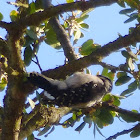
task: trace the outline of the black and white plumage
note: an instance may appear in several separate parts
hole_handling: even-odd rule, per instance
[[[60,106],[64,106],[76,108],[84,108],[93,106],[95,103],[100,102],[102,98],[105,94],[110,92],[112,89],[112,83],[110,79],[101,75],[94,76],[89,74],[86,74],[78,72],[67,78],[63,81],[56,80],[49,78],[37,73],[30,73],[30,74],[28,78],[31,83],[36,86],[45,90],[44,94],[46,98],[43,98],[43,102],[47,104],[52,104]]]

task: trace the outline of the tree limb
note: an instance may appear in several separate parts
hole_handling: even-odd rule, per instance
[[[58,41],[59,41],[63,48],[64,52],[64,53],[66,57],[69,61],[72,61],[77,59],[76,55],[73,49],[73,47],[70,42],[69,38],[66,32],[59,22],[59,20],[55,17],[53,18],[52,19],[51,17],[50,22],[57,36]]]
[[[63,4],[56,6],[50,7],[43,11],[37,12],[28,16],[24,17],[21,19],[15,22],[11,22],[8,27],[5,28],[9,31],[9,32],[13,30],[22,30],[29,26],[37,26],[45,20],[49,18],[53,17],[65,12],[77,10],[81,10],[84,11],[90,8],[94,8],[102,6],[108,6],[114,3],[118,2],[118,0],[92,0],[90,1],[86,1],[88,2],[83,1],[79,2],[75,2],[71,3]]]
[[[56,79],[65,79],[66,76],[69,75],[73,74],[75,72],[94,64],[99,64],[102,60],[103,58],[120,49],[124,47],[126,47],[134,43],[139,42],[140,42],[140,25],[137,25],[132,33],[119,38],[114,41],[107,44],[103,46],[99,49],[98,49],[88,56],[86,56],[77,60],[70,62],[69,63],[62,66],[60,66],[54,69],[52,69],[45,71],[42,72],[45,76],[50,77]]]
[[[25,117],[22,121],[21,131],[19,139],[21,140],[25,138],[29,135],[32,134],[33,131],[37,130],[41,127],[44,127],[46,125],[50,125],[50,126],[54,124],[58,124],[58,123],[62,117],[71,111],[71,108],[65,107],[56,108],[54,107],[49,107],[49,108],[46,106],[39,104],[38,104],[33,111],[29,114],[25,115]]]

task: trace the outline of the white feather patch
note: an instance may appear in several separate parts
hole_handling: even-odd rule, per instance
[[[44,97],[45,95],[48,99],[52,100],[56,99],[50,94],[46,92],[48,91],[44,91]]]

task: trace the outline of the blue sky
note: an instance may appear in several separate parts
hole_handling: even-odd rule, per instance
[[[118,32],[122,35],[128,34],[129,27],[134,27],[136,23],[135,21],[128,24],[124,24],[124,22],[127,18],[127,17],[119,14],[119,12],[122,8],[116,4],[111,5],[113,6],[101,7],[96,9],[92,12],[90,13],[90,17],[85,22],[89,24],[90,26],[89,30],[85,33],[85,37],[79,40],[75,47],[80,46],[84,42],[89,39],[93,39],[95,43],[99,44],[104,45],[118,38]],[[54,139],[63,140],[68,140],[75,139],[86,140],[84,139],[93,140],[94,138],[93,131],[93,127],[89,129],[88,130],[88,126],[87,126],[82,130],[80,134],[73,130],[81,123],[78,123],[72,128],[65,129],[60,126],[56,127],[55,126],[55,131],[48,136],[47,138],[41,137],[39,137],[40,139],[45,140],[45,139],[50,140],[56,140]],[[52,48],[44,43],[42,43],[42,44],[39,51],[39,55],[38,55],[41,66],[43,70],[46,70],[64,64],[64,59],[63,52],[61,52]],[[125,129],[128,129],[134,126],[130,123],[128,124],[124,122],[122,122],[116,118],[115,118],[113,125],[108,126],[101,130],[102,133],[107,137]],[[121,107],[125,109],[135,109],[139,110],[140,105],[139,98],[140,98],[139,91],[136,91],[134,95],[124,100],[122,100]],[[0,8],[0,12],[4,14],[4,19],[2,20],[9,22],[9,14],[11,10],[15,9],[14,6],[6,4],[6,0],[5,1],[1,1]],[[123,57],[120,57],[119,52],[118,53],[114,53],[112,54],[108,57],[103,60],[109,64],[113,64],[117,66],[124,61]],[[123,90],[127,88],[127,85],[126,85],[118,87],[114,87],[112,93],[115,94],[120,94]],[[92,74],[96,74],[98,71],[102,71],[102,67],[95,65],[97,66],[90,66],[90,71],[91,69]],[[38,67],[33,64],[31,66],[27,68],[27,71],[39,71]],[[126,139],[128,140],[130,139],[129,134],[117,138],[117,140],[122,140]],[[97,131],[96,136],[96,140],[104,140],[104,139]],[[5,31],[0,29],[0,36],[4,38],[6,32]],[[4,95],[4,92],[2,92],[0,96],[1,101],[1,103]],[[139,136],[138,138],[133,138],[133,140],[139,140]],[[61,0],[59,0],[59,3],[64,2]],[[12,0],[8,0],[11,1],[12,3]]]

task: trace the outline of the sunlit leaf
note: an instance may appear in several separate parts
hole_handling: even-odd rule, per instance
[[[36,9],[35,4],[33,1],[31,4],[30,2],[29,8],[30,14],[31,14],[35,13]]]
[[[57,38],[56,34],[50,24],[48,24],[47,27],[47,31],[44,33],[46,33],[46,37],[45,42],[49,45],[56,49],[61,49],[61,47],[62,47],[60,43],[57,39]]]
[[[82,31],[79,30],[75,31],[74,36],[74,40],[78,40],[81,36],[81,32]]]
[[[81,18],[82,17],[86,15],[90,12],[94,10],[94,8],[89,8],[89,9],[85,11],[81,14]]]
[[[1,12],[0,13],[0,22],[3,18],[3,16]]]
[[[89,25],[85,23],[83,23],[79,25],[83,28],[84,28],[88,29],[89,27]]]
[[[33,110],[35,106],[35,102],[31,99],[28,97],[28,100],[30,105]]]
[[[123,76],[127,76],[127,73],[125,72],[118,72],[117,74],[117,78],[119,78]]]
[[[106,68],[104,68],[102,72],[102,75],[105,76],[108,74],[108,69]]]
[[[15,21],[19,18],[18,13],[16,10],[14,10],[10,12],[10,15],[11,21]]]
[[[115,76],[115,73],[111,72],[110,71],[107,75],[108,78],[113,81]]]
[[[3,91],[5,88],[7,84],[7,80],[4,78],[2,78],[0,82],[0,91]]]
[[[128,65],[131,71],[134,71],[135,70],[135,66],[134,66],[132,58],[130,57],[128,60]]]
[[[131,79],[131,77],[127,76],[123,76],[119,78],[118,78],[116,82],[115,83],[116,86],[119,86],[124,84],[130,81]]]
[[[71,3],[75,1],[73,0],[66,0],[67,3]]]
[[[83,15],[85,16],[81,16],[81,17],[76,19],[77,23],[83,22],[83,21],[89,17],[89,15]]]
[[[79,48],[79,51],[81,55],[88,55],[92,53],[94,51],[101,47],[101,46],[97,44],[93,44],[93,40],[91,39],[87,40],[87,41],[83,43],[81,48]]]

